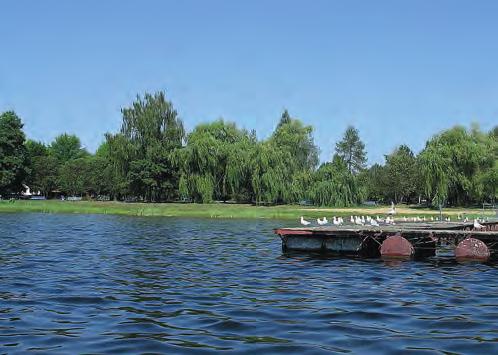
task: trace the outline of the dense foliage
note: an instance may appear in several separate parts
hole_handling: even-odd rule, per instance
[[[0,195],[16,192],[22,188],[22,183],[25,179],[29,171],[28,164],[28,155],[24,144],[25,136],[22,130],[23,126],[19,117],[14,112],[10,111],[0,115]]]
[[[3,198],[18,196],[29,186],[32,190],[50,198],[62,195],[75,195],[89,198],[160,202],[178,200],[206,203],[217,201],[231,201],[265,204],[308,203],[320,206],[351,206],[370,200],[387,203],[420,203],[424,201],[433,205],[468,205],[495,201],[498,191],[498,127],[483,133],[477,126],[470,129],[458,126],[437,134],[428,141],[424,149],[417,155],[407,145],[401,145],[385,156],[385,163],[367,167],[366,151],[358,130],[351,126],[345,128],[344,136],[335,146],[335,153],[330,161],[319,165],[319,150],[313,140],[313,129],[284,111],[274,131],[267,139],[258,140],[254,131],[248,131],[222,119],[197,125],[190,133],[186,134],[182,122],[172,104],[160,92],[139,97],[128,107],[122,109],[123,120],[119,132],[106,134],[106,138],[94,155],[86,151],[77,136],[63,133],[48,145],[25,138],[22,122],[13,111],[0,114],[0,194]]]
[[[120,132],[114,135],[107,134],[108,155],[114,167],[115,180],[121,188],[116,192],[120,195],[139,197],[147,201],[158,201],[172,199],[177,197],[179,173],[173,162],[173,154],[175,150],[182,147],[184,136],[183,124],[170,102],[166,100],[163,93],[158,93],[154,95],[146,94],[144,98],[138,97],[131,107],[122,109],[123,120]]]

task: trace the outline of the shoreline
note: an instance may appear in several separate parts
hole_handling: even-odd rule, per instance
[[[168,217],[213,218],[229,219],[233,218],[250,219],[297,219],[301,216],[308,218],[320,218],[324,216],[338,216],[347,217],[351,215],[363,215],[367,216],[386,215],[391,206],[376,206],[372,207],[360,206],[345,208],[339,208],[291,205],[271,206],[256,206],[248,204],[225,204],[221,203],[205,204],[183,203],[139,203],[88,201],[30,200],[15,200],[14,202],[6,201],[0,201],[0,213],[57,213],[80,214],[102,214],[151,217],[155,216]],[[445,208],[442,216],[449,216],[455,220],[459,214],[464,215],[470,218],[481,216],[492,218],[496,216],[495,210],[491,209],[485,210],[474,208]],[[403,206],[399,206],[397,216],[402,217],[427,216],[439,216],[439,211],[425,208],[418,208]]]

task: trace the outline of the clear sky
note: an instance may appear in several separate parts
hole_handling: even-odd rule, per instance
[[[315,140],[321,150],[321,160],[328,160],[336,143],[349,123],[357,126],[368,150],[369,163],[378,162],[397,145],[405,142],[418,153],[429,136],[456,124],[479,123],[486,131],[498,122],[498,1],[459,0],[367,1],[342,0],[276,1],[213,1],[191,0],[165,1],[139,0],[31,1],[17,0],[2,3],[0,11],[0,111],[15,110],[23,119],[28,137],[49,143],[56,135],[65,132],[77,134],[91,152],[102,142],[105,131],[118,131],[121,119],[120,108],[130,104],[138,93],[164,90],[182,117],[188,131],[198,123],[222,117],[249,129],[255,128],[260,138],[270,136],[284,108],[315,128]]]

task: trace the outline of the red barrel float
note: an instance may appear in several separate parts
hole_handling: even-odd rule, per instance
[[[465,239],[459,243],[455,250],[455,257],[459,260],[472,260],[485,261],[489,259],[490,253],[489,249],[485,243],[478,239],[472,238],[470,237]]]
[[[386,238],[383,242],[380,248],[380,252],[382,257],[389,258],[410,258],[415,254],[415,250],[412,244],[406,239],[400,235],[394,235]]]

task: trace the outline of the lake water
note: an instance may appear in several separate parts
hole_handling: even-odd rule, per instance
[[[498,269],[496,265],[475,263],[459,264],[448,258],[390,264],[379,260],[360,260],[340,258],[322,258],[306,254],[282,255],[280,239],[272,234],[272,228],[286,223],[277,221],[178,219],[83,215],[0,214],[0,353],[23,353],[30,351],[67,354],[84,353],[219,353],[223,350],[245,353],[287,353],[312,354],[325,352],[382,353],[475,353],[490,354],[498,352]]]

